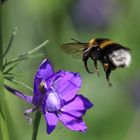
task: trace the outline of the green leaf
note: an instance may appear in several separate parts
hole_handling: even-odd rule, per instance
[[[9,68],[5,71],[4,70],[3,74],[7,74],[12,70],[19,64],[17,63],[15,64]]]
[[[17,32],[17,27],[15,27],[13,31],[9,42],[7,48],[3,54],[3,58],[6,56],[9,51],[11,47],[15,36]]]
[[[20,85],[24,87],[32,92],[33,92],[33,89],[28,85],[20,81],[13,79],[15,78],[11,75],[12,76],[4,76],[5,79],[15,84],[16,84]]]
[[[19,57],[13,58],[13,59],[9,61],[5,60],[5,64],[3,65],[3,69],[4,69],[9,65],[14,63],[17,62],[27,59],[32,58],[30,57],[34,57],[39,55],[41,54],[33,55],[32,54],[43,48],[49,41],[50,40],[47,40],[43,42],[43,43],[31,50],[18,56]]]

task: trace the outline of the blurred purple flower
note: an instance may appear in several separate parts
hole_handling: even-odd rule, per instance
[[[47,129],[47,133],[50,134],[55,128],[58,122],[59,121],[60,121],[68,128],[72,130],[77,131],[85,132],[87,128],[87,127],[83,120],[82,119],[83,115],[85,114],[87,109],[91,108],[93,105],[89,100],[81,95],[77,95],[77,93],[81,86],[82,82],[79,74],[62,70],[55,73],[54,72],[51,64],[47,59],[42,62],[42,63],[38,69],[34,79],[34,93],[33,97],[31,96],[27,96],[20,92],[7,86],[6,87],[9,91],[26,101],[35,105],[35,108],[26,110],[25,113],[26,117],[31,120],[31,118],[29,118],[28,114],[36,110],[36,109],[40,109],[42,112],[46,121]]]
[[[72,17],[73,21],[77,28],[85,29],[86,31],[88,30],[92,32],[92,30],[96,30],[98,27],[98,30],[100,30],[105,28],[109,26],[113,19],[119,16],[119,12],[121,11],[119,2],[115,0],[111,1],[113,0],[79,0],[75,2],[75,4],[72,9]]]

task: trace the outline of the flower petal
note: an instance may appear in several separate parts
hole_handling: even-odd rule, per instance
[[[44,115],[46,121],[47,129],[47,133],[50,134],[51,134],[51,133],[55,128],[58,122],[57,116],[53,113],[49,113],[47,111]]]
[[[87,128],[87,127],[85,123],[82,119],[83,118],[77,118],[67,113],[63,112],[62,112],[59,117],[60,121],[68,128],[74,131],[77,131],[86,132]]]
[[[7,85],[4,85],[7,90],[18,97],[27,102],[31,104],[33,99],[33,96],[28,96],[21,92]]]
[[[82,84],[82,79],[81,81],[80,75],[79,73],[75,73],[66,71],[60,71],[58,72],[51,77],[51,79],[57,79],[55,80],[54,80],[53,85],[55,89],[60,95],[63,100],[68,101],[72,99],[76,95]],[[55,77],[57,78],[54,78]]]
[[[92,107],[93,105],[88,99],[81,95],[76,95],[75,98],[68,102],[66,102],[66,103],[62,109],[61,108],[62,111],[67,112],[75,116],[76,117],[81,117],[85,114],[86,110]]]
[[[39,86],[41,81],[44,80],[45,80],[53,74],[53,68],[49,60],[45,59],[41,64],[38,69],[36,75],[35,73],[34,82],[34,93],[33,102],[36,106],[38,104],[42,95],[38,89]]]
[[[46,79],[51,76],[54,72],[52,65],[48,59],[45,59],[41,64],[39,67],[35,76],[36,77],[43,79]]]

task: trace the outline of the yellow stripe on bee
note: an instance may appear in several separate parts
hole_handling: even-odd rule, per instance
[[[89,41],[88,48],[92,48],[95,43],[96,43],[95,39],[92,39]]]
[[[99,45],[101,49],[105,48],[105,47],[114,43],[114,42],[110,40],[105,40],[107,41],[104,41]]]

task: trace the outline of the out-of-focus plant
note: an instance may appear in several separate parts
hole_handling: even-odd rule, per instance
[[[16,75],[17,74],[12,73],[12,71],[17,65],[17,64],[23,60],[28,59],[28,58],[36,56],[36,55],[33,54],[43,47],[48,43],[48,40],[44,41],[43,43],[31,50],[18,56],[17,57],[10,60],[7,59],[6,56],[7,55],[9,51],[12,46],[13,41],[17,31],[17,28],[15,28],[8,43],[7,47],[5,51],[3,51],[3,44],[2,39],[3,41],[2,24],[2,11],[3,5],[5,0],[1,0],[0,3],[0,135],[0,139],[5,140],[9,140],[10,138],[9,128],[10,126],[8,125],[9,117],[8,119],[9,113],[5,97],[4,92],[4,79],[11,81],[12,83],[21,84],[24,86],[29,88],[29,86],[24,83],[20,82],[15,79]],[[41,54],[36,54],[39,55]]]
[[[29,114],[36,111],[35,117],[33,123],[33,127],[32,140],[36,140],[37,136],[38,129],[41,117],[41,113],[43,114],[46,122],[47,128],[47,133],[50,134],[55,128],[58,122],[58,121],[62,122],[65,126],[71,130],[84,132],[88,129],[83,119],[83,117],[88,109],[90,109],[93,105],[88,99],[81,95],[76,94],[82,85],[82,81],[80,77],[79,73],[76,73],[62,70],[55,73],[51,64],[47,59],[44,60],[38,69],[36,74],[34,78],[34,87],[33,89],[23,82],[16,80],[16,74],[12,71],[21,61],[26,60],[33,57],[40,56],[41,53],[33,54],[44,47],[48,43],[48,39],[33,49],[27,52],[23,53],[16,57],[11,59],[7,59],[7,55],[11,49],[15,36],[17,32],[17,28],[14,29],[11,36],[5,51],[3,51],[2,34],[2,17],[1,19],[2,13],[2,4],[5,2],[2,0],[0,4],[0,62],[0,135],[1,133],[0,139],[5,140],[10,140],[9,130],[8,117],[8,109],[6,101],[4,95],[4,88],[11,92],[13,94],[17,96],[27,102],[34,105],[34,107],[30,109],[26,110],[24,114],[31,125],[32,119]],[[25,88],[27,88],[33,92],[33,96],[28,96],[19,91],[4,83],[4,80],[7,80],[17,85],[18,84],[22,85]]]
[[[7,59],[6,56],[12,46],[12,43],[16,34],[17,28],[15,28],[12,34],[9,42],[7,48],[3,54],[2,51],[2,41],[1,44],[1,51],[0,49],[1,54],[0,58],[1,63],[0,68],[1,72],[0,70],[0,98],[0,122],[2,137],[3,140],[9,140],[8,127],[7,121],[5,120],[9,119],[6,117],[8,113],[8,110],[6,102],[4,96],[4,79],[16,84],[19,84],[25,87],[26,88],[30,89],[32,92],[32,88],[31,88],[26,84],[20,81],[15,80],[16,74],[12,73],[12,71],[17,65],[20,62],[27,59],[37,56],[42,55],[39,53],[36,55],[33,54],[45,46],[48,42],[48,40],[44,41],[43,43],[31,50],[27,52],[23,53],[20,55],[10,60]],[[1,33],[1,41],[2,39],[2,31]],[[37,112],[37,116],[39,115]]]

